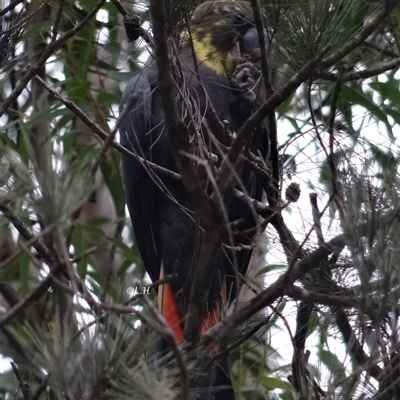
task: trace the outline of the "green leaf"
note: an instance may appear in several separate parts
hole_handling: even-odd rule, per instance
[[[78,255],[88,248],[88,243],[84,231],[78,226],[73,229],[72,240],[71,242],[74,247],[75,253],[73,254]],[[77,271],[80,278],[85,279],[86,275],[88,263],[87,262],[87,257],[80,257],[77,266]]]
[[[120,155],[114,151],[112,161],[107,163],[101,163],[101,168],[103,175],[104,180],[111,193],[119,218],[125,218],[125,212],[124,208],[126,203],[125,193],[123,185],[122,178],[119,167],[120,163]]]
[[[9,228],[9,223],[7,218],[2,215],[0,215],[0,248],[3,241],[4,241]]]
[[[271,391],[277,389],[281,389],[286,391],[290,391],[291,389],[291,385],[289,382],[281,380],[282,379],[271,377],[261,377],[259,380],[262,385],[267,389]]]
[[[341,96],[347,100],[354,105],[358,105],[364,108],[370,112],[376,119],[384,123],[387,129],[389,137],[394,141],[394,136],[392,130],[392,128],[388,121],[387,116],[381,109],[378,105],[377,105],[368,97],[363,93],[361,93],[348,86],[343,86],[341,89]]]
[[[108,105],[112,104],[116,102],[115,95],[111,93],[110,93],[103,92],[98,94],[97,100],[100,105]]]
[[[370,87],[379,93],[383,100],[387,99],[394,103],[394,104],[398,105],[400,97],[400,93],[399,89],[395,87],[395,83],[391,82],[387,81],[389,82],[371,82],[369,85]]]
[[[279,116],[283,116],[288,112],[291,107],[291,102],[296,93],[294,90],[293,93],[282,103],[276,108],[277,113],[278,111]]]
[[[284,166],[284,168],[288,170],[292,173],[296,173],[297,169],[297,164],[295,160],[295,156],[290,154],[286,154],[288,153],[282,155],[282,162]]]
[[[281,316],[281,315],[285,308],[287,303],[285,301],[281,301],[279,304],[279,306],[277,308],[278,313],[274,312],[271,316],[270,320],[268,322],[268,326],[271,327],[275,325],[277,320],[282,317]]]
[[[88,235],[96,237],[104,237],[104,231],[93,223],[88,224],[79,224],[74,227],[72,237],[72,244],[75,250],[74,255],[78,256],[85,251],[94,246],[94,244],[88,241]],[[77,268],[78,274],[83,280],[86,276],[88,267],[88,260],[90,255],[78,259]]]
[[[122,276],[131,265],[135,264],[138,266],[142,267],[142,261],[140,255],[136,249],[135,247],[131,248],[124,243],[121,239],[110,239],[118,248],[122,253],[123,254],[124,262],[119,271],[119,275]]]
[[[266,274],[272,271],[281,270],[285,268],[286,268],[287,265],[285,264],[270,264],[260,269],[255,276],[257,277],[258,276]]]
[[[389,151],[385,152],[373,144],[369,142],[370,149],[373,155],[376,162],[381,166],[383,170],[390,171],[391,171],[396,167],[397,163],[393,154]]]
[[[18,269],[18,276],[23,290],[26,291],[29,289],[30,276],[29,271],[30,261],[30,257],[25,253],[23,253],[18,259],[17,265],[16,266]]]
[[[289,138],[295,137],[297,135],[302,133],[301,130],[301,129],[298,124],[297,119],[291,117],[285,116],[285,119],[294,127],[295,131],[289,134],[288,135]]]
[[[393,118],[396,124],[400,126],[400,111],[394,109],[390,106],[384,106],[383,109],[386,114]]]
[[[319,358],[324,365],[332,372],[335,377],[335,381],[339,382],[343,382],[346,378],[346,375],[344,371],[345,369],[343,363],[340,362],[337,356],[333,353],[327,350],[320,348],[319,347],[318,354]]]
[[[307,325],[307,337],[309,337],[319,326],[320,321],[319,320],[317,312],[312,312],[309,321]]]

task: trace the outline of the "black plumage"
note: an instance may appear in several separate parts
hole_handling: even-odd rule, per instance
[[[175,67],[176,79],[179,89],[174,93],[181,119],[188,126],[195,155],[206,159],[211,171],[219,166],[225,151],[232,141],[231,133],[237,132],[254,110],[256,102],[245,82],[237,82],[233,77],[236,65],[241,56],[239,43],[251,26],[252,15],[244,4],[219,1],[204,3],[195,10],[190,27],[191,43],[188,39],[183,44]],[[161,265],[165,273],[174,276],[170,283],[179,314],[179,319],[184,319],[201,244],[202,231],[185,187],[180,180],[162,173],[153,171],[144,163],[139,163],[132,157],[123,155],[123,169],[127,201],[137,244],[147,271],[153,281],[159,280]],[[121,122],[120,131],[121,144],[145,159],[169,170],[177,172],[170,141],[164,122],[163,109],[157,83],[157,69],[154,62],[150,62],[142,71],[129,82],[123,94],[122,106],[130,108]],[[234,300],[240,286],[240,276],[245,274],[252,252],[247,248],[238,251],[237,246],[252,244],[257,218],[250,205],[239,201],[231,194],[223,199],[229,219],[234,226],[232,232],[234,243],[225,238],[225,246],[221,247],[214,261],[212,283],[208,296],[207,313],[220,309],[226,297],[228,303]],[[236,172],[240,179],[239,189],[244,189],[254,199],[261,200],[266,178],[248,162],[242,161]],[[268,138],[265,126],[261,124],[254,132],[246,150],[267,157]],[[208,191],[213,191],[202,169],[198,174]],[[257,80],[257,69],[249,65],[248,75]],[[230,390],[224,398],[222,394],[214,399],[233,398]],[[214,109],[219,121],[224,124],[217,124],[213,117]],[[219,144],[215,144],[211,136],[215,137]]]
[[[201,235],[193,208],[181,181],[159,174],[162,182],[179,204],[174,203],[150,178],[148,172],[131,157],[124,156],[123,165],[128,205],[138,246],[146,268],[153,282],[159,279],[161,260],[163,261],[166,273],[170,274],[175,270],[178,276],[172,283],[175,292],[181,296],[180,306],[183,314],[190,287],[188,276],[192,276]],[[123,104],[133,103],[131,110],[121,124],[121,144],[148,160],[170,170],[177,172],[170,144],[163,121],[162,106],[157,88],[157,71],[153,64],[130,81],[124,92]],[[229,122],[227,127],[232,133],[237,131],[250,114],[253,108],[237,89],[232,88],[228,78],[216,75],[212,70],[202,65],[197,65],[202,84],[220,120]],[[194,70],[193,60],[189,51],[181,54],[180,58],[185,84],[189,89],[199,108],[196,112],[202,115],[206,113],[207,102]],[[232,269],[231,260],[226,257],[227,250],[221,251],[216,262],[216,278],[210,294],[210,308],[216,307],[221,277],[217,272],[228,274],[232,285],[229,289],[230,301],[236,296],[235,274]],[[249,196],[261,201],[262,191],[262,174],[245,165],[239,173]],[[226,200],[231,221],[245,220],[241,227],[243,230],[255,225],[253,213],[251,209],[231,198]],[[267,150],[267,135],[263,126],[254,131],[251,148],[256,155],[258,150],[265,157]],[[248,249],[236,253],[240,272],[244,275],[251,253]],[[223,145],[229,146],[230,137],[221,137],[217,131],[215,135]],[[237,238],[237,243],[249,244],[252,237]],[[207,138],[207,133],[203,130],[199,133]],[[210,149],[215,155],[216,149]]]

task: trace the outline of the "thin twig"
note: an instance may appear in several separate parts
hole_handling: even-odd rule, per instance
[[[2,213],[8,220],[18,231],[25,239],[31,243],[31,244],[42,257],[50,261],[50,262],[54,261],[53,257],[47,247],[41,242],[36,240],[29,227],[15,214],[13,210],[6,205],[0,202],[0,210]]]
[[[390,1],[392,2],[387,2],[377,11],[375,15],[370,18],[366,18],[362,29],[350,39],[347,43],[342,46],[335,52],[331,55],[322,60],[320,66],[322,69],[331,66],[335,64],[344,58],[349,54],[367,39],[379,26],[390,14],[393,9],[398,6],[396,1]]]
[[[334,295],[332,294],[322,293],[315,291],[307,290],[298,286],[294,285],[287,290],[286,290],[285,294],[295,300],[302,300],[323,305],[330,306],[339,306],[349,308],[356,308],[360,305],[357,297],[353,296]]]
[[[334,195],[334,200],[338,208],[342,223],[344,225],[346,218],[345,212],[343,206],[343,197],[339,190],[339,184],[337,180],[337,170],[335,161],[334,146],[334,126],[336,111],[337,104],[339,100],[339,96],[343,79],[343,78],[337,80],[332,97],[331,107],[331,111],[329,119],[328,131],[329,135],[329,154],[327,158],[330,171],[331,175],[332,191],[333,197]],[[341,75],[344,76],[344,71],[342,71]]]
[[[376,64],[376,65],[370,68],[364,70],[351,72],[347,73],[341,78],[341,74],[337,74],[323,71],[318,71],[315,73],[315,77],[323,79],[330,81],[337,81],[341,79],[343,82],[354,81],[354,80],[365,79],[376,76],[391,70],[398,68],[400,65],[400,56],[392,60]]]
[[[32,394],[31,390],[29,386],[22,378],[22,377],[19,372],[18,368],[14,362],[10,362],[11,365],[14,373],[17,378],[21,391],[25,400],[31,400],[32,398]]]
[[[24,1],[25,0],[12,0],[8,5],[1,10],[0,11],[0,17],[4,15],[8,12],[15,9],[16,6],[20,3]],[[0,33],[4,33],[2,32],[0,32]]]
[[[318,207],[317,198],[317,194],[315,193],[310,193],[309,195],[312,212],[314,227],[317,237],[318,245],[322,245],[325,242],[322,230],[321,224],[321,220],[322,212],[321,214]]]
[[[328,156],[328,152],[325,145],[319,132],[318,126],[316,121],[312,105],[311,93],[312,93],[312,82],[311,78],[307,88],[307,102],[310,115],[313,127],[314,127],[315,133],[319,143],[325,154],[327,158]]]
[[[18,22],[14,24],[9,28],[0,32],[1,35],[3,35],[11,32],[21,27],[30,19],[42,9],[45,5],[51,1],[52,0],[43,0],[41,4],[40,3],[38,7],[36,7],[32,13],[18,21]],[[6,12],[11,11],[6,9],[12,4],[9,5],[9,6],[2,10],[0,10],[0,16],[5,14],[4,10],[8,10]],[[22,1],[23,0],[19,1],[13,2],[15,4],[13,7],[14,9],[16,5]]]
[[[25,225],[24,229],[26,236],[23,235],[26,241],[25,246],[30,247],[34,245],[38,240],[49,233],[54,228],[54,224],[50,224],[43,229],[37,234],[35,236],[30,232],[29,228]],[[2,270],[18,258],[22,251],[20,248],[17,248],[7,259],[0,263],[0,270]],[[24,225],[23,221],[21,220],[14,214],[12,218],[15,223],[22,226]],[[26,239],[30,236],[28,235],[32,235],[31,239]],[[1,209],[1,203],[0,205],[0,211]],[[11,218],[11,213],[9,215]]]
[[[261,69],[263,77],[266,93],[267,97],[269,94],[273,89],[269,71],[268,61],[266,49],[266,45],[262,15],[260,5],[258,0],[251,0],[250,2],[254,17],[255,24],[257,32],[259,42],[261,58]]]
[[[60,0],[55,20],[53,25],[52,28],[51,42],[54,42],[57,38],[58,32],[58,28],[62,17],[64,6],[65,0]]]
[[[0,109],[0,117],[5,113],[10,106],[22,92],[25,88],[29,81],[37,74],[40,69],[53,54],[55,50],[62,46],[67,40],[73,36],[83,28],[94,15],[96,14],[106,1],[107,0],[100,0],[98,3],[77,26],[66,32],[60,39],[56,40],[51,40],[49,44],[46,49],[41,56],[33,66],[31,66],[25,74],[19,81],[16,87],[4,101]]]
[[[124,7],[122,5],[119,0],[111,0],[114,5],[118,11],[119,11],[121,15],[126,16],[128,14]]]
[[[43,85],[54,97],[65,105],[69,109],[78,117],[79,117],[84,124],[90,128],[92,132],[98,136],[102,140],[106,142],[110,135],[106,132],[96,123],[84,113],[84,111],[80,108],[73,102],[65,98],[61,95],[53,88],[45,82],[38,76],[35,76],[35,79]],[[173,179],[181,179],[180,174],[162,167],[147,160],[139,156],[118,143],[114,141],[111,141],[110,145],[122,154],[128,155],[142,164],[145,163],[153,169],[153,170]]]
[[[349,322],[346,314],[343,309],[339,308],[331,309],[335,317],[336,323],[343,337],[349,351],[353,358],[359,366],[364,366],[369,375],[370,375],[379,381],[383,379],[382,373],[382,369],[365,353],[361,344],[358,340]],[[377,363],[380,360],[376,360]]]
[[[53,276],[59,275],[64,267],[63,265],[58,265],[52,270],[44,280],[40,282],[38,286],[29,294],[24,297],[20,302],[15,305],[5,313],[0,314],[0,325],[4,325],[9,323],[15,318],[19,316],[30,306],[39,299],[46,294],[48,290],[51,286],[53,281]]]
[[[286,290],[291,287],[296,280],[300,278],[312,269],[317,267],[321,261],[334,251],[337,246],[341,246],[346,240],[347,236],[344,234],[340,234],[315,250],[306,255],[285,272],[279,276],[279,278],[267,288],[261,292],[256,296],[242,305],[233,315],[229,316],[213,327],[202,336],[201,345],[210,348],[218,343],[230,333],[233,329],[264,308],[285,294]]]

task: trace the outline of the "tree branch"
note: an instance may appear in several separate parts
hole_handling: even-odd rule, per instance
[[[365,368],[369,375],[373,377],[378,381],[383,379],[382,373],[382,369],[378,365],[374,364],[380,360],[372,361],[371,359],[364,351],[360,343],[355,335],[351,326],[348,320],[346,313],[340,308],[332,308],[333,313],[338,327],[343,337],[349,351],[353,357],[357,364]]]
[[[375,16],[365,20],[366,21],[361,30],[356,34],[345,44],[338,50],[333,54],[322,60],[320,64],[320,68],[323,69],[331,66],[335,64],[341,60],[365,41],[378,27],[390,14],[390,13],[397,5],[397,1],[386,1],[384,5],[376,12]]]
[[[337,295],[322,293],[315,291],[307,290],[298,286],[294,285],[285,291],[285,294],[295,300],[303,300],[328,306],[339,306],[349,308],[349,307],[356,308],[358,307],[358,301],[357,297],[353,296],[349,296]]]
[[[179,120],[174,97],[175,92],[171,64],[168,53],[168,44],[166,18],[164,3],[154,0],[150,0],[150,10],[153,21],[153,31],[155,46],[155,56],[158,73],[158,84],[165,118],[165,122],[172,145],[173,154],[184,185],[194,206],[196,213],[200,220],[200,224],[203,229],[202,242],[199,257],[190,295],[187,314],[185,321],[185,330],[184,335],[185,339],[192,343],[198,342],[200,335],[200,330],[206,307],[206,300],[211,282],[213,259],[210,255],[215,255],[222,242],[222,236],[225,230],[223,212],[220,203],[211,199],[203,190],[193,166],[193,161],[183,153],[192,154],[187,127]]]
[[[328,72],[318,71],[315,73],[315,77],[323,79],[330,81],[337,81],[341,79],[344,82],[352,81],[361,79],[365,79],[382,74],[382,73],[398,68],[400,65],[400,56],[394,59],[386,62],[379,63],[372,67],[368,69],[357,71],[349,72],[341,76],[341,74],[336,74]]]
[[[82,29],[92,17],[96,14],[106,1],[107,0],[100,0],[98,3],[78,25],[74,28],[65,33],[64,36],[57,40],[53,37],[46,49],[41,56],[33,66],[28,69],[28,70],[8,97],[4,101],[0,109],[0,118],[4,113],[21,93],[25,88],[29,81],[37,74],[40,69],[52,55],[57,48],[58,48],[70,38]]]
[[[219,342],[229,334],[233,329],[264,308],[272,303],[280,297],[282,297],[295,281],[314,268],[330,254],[335,251],[335,248],[344,244],[346,239],[346,234],[341,234],[332,239],[312,252],[306,255],[302,259],[298,261],[266,289],[261,292],[255,297],[242,305],[234,314],[226,318],[219,323],[204,334],[201,341],[201,345],[208,348]]]

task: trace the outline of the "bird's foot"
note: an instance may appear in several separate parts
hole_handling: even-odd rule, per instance
[[[231,80],[232,84],[235,89],[239,89],[245,97],[252,102],[255,102],[256,96],[253,90],[257,83],[260,78],[260,71],[257,65],[253,64],[249,62],[244,62],[244,63],[237,65],[232,76]]]

